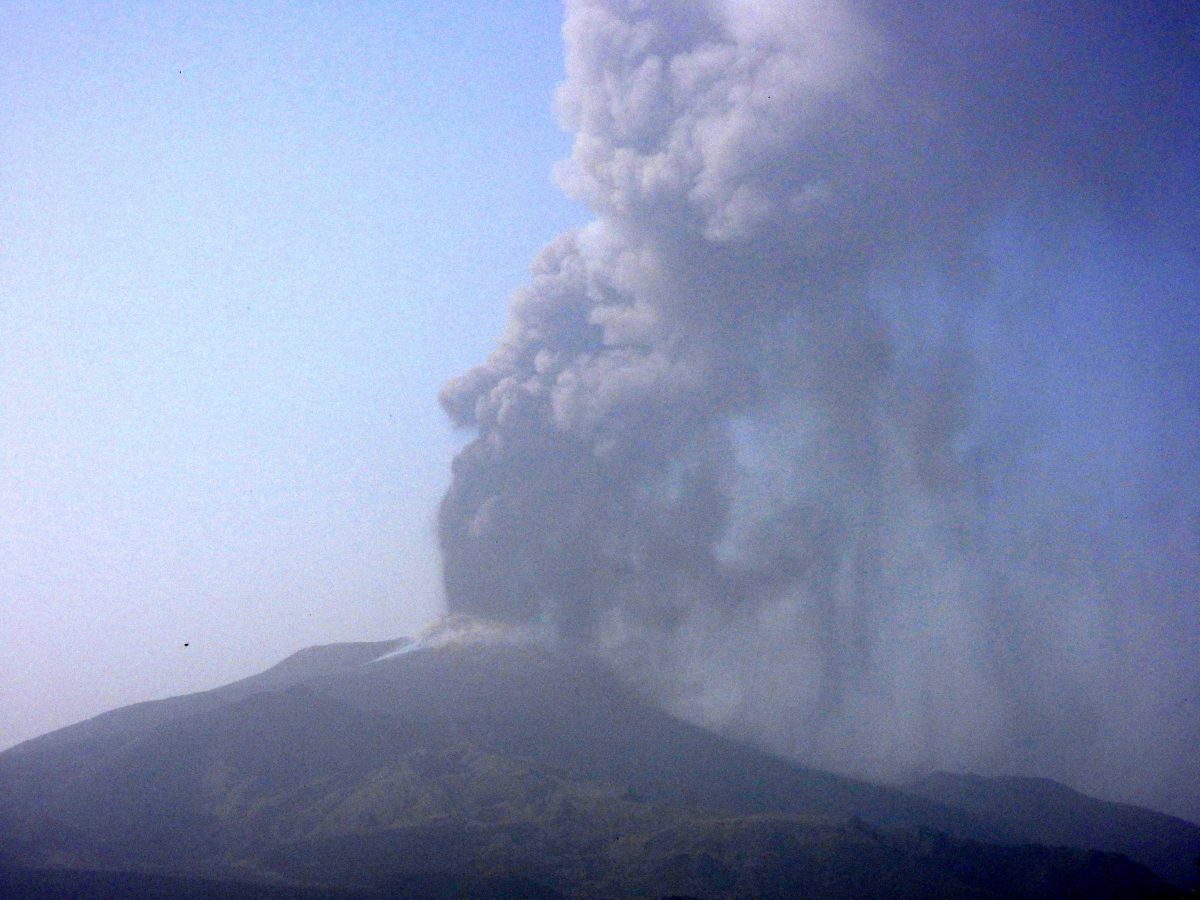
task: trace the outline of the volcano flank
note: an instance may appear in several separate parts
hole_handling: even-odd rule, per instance
[[[1041,846],[1068,842],[1043,821],[1040,829],[979,799],[987,789],[955,793],[953,780],[928,780],[909,792],[798,766],[674,718],[641,699],[603,665],[486,627],[460,624],[420,640],[334,645],[303,650],[263,673],[212,691],[127,707],[22,744],[0,755],[0,886],[6,896],[110,896],[117,887],[139,896],[504,896],[864,897],[869,896],[1170,896],[1200,846],[1200,829],[1182,820],[1069,794],[1056,800],[1061,817],[1071,820],[1071,802],[1089,810],[1089,829],[1077,848]],[[1033,803],[1039,782],[1024,792]]]

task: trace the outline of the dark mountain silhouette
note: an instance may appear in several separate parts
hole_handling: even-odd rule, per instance
[[[1200,825],[1133,805],[1108,802],[1090,797],[1047,779],[1016,777],[989,777],[936,773],[907,785],[911,792],[967,811],[988,821],[1012,827],[1030,841],[1045,844],[1087,847],[1120,853],[1144,863],[1162,877],[1178,884],[1190,884],[1195,878],[1200,857]]]
[[[258,675],[210,692],[128,707],[30,741],[0,755],[0,868],[13,896],[90,896],[73,890],[102,878],[157,891],[162,879],[189,879],[190,896],[277,896],[321,889],[328,896],[815,896],[1173,896],[1171,889],[1138,863],[1095,847],[1135,854],[1134,831],[1158,849],[1154,831],[1140,832],[1144,820],[1115,821],[1132,836],[1120,845],[1045,838],[1080,849],[1043,847],[1028,821],[983,806],[888,788],[801,767],[673,718],[638,698],[601,665],[528,644],[475,639],[425,647],[400,641],[311,648]]]
[[[299,651],[266,671],[212,690],[123,707],[22,743],[8,752],[17,755],[30,753],[41,754],[47,759],[60,750],[85,741],[93,747],[117,746],[131,736],[159,724],[219,707],[270,690],[277,690],[366,663],[410,642],[407,638],[392,641],[351,643],[312,647]]]

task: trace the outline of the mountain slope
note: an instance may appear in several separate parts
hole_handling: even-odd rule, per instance
[[[633,896],[675,892],[718,896],[894,896],[949,892],[965,896],[1043,896],[1047,883],[1061,896],[1151,896],[1163,888],[1149,872],[1119,857],[1036,847],[1004,849],[975,841],[1021,841],[1023,823],[975,814],[942,802],[797,766],[675,719],[638,699],[603,668],[586,659],[566,658],[536,645],[483,641],[426,646],[399,641],[311,649],[262,674],[217,690],[116,711],[0,753],[0,865],[141,872],[376,894],[414,884],[519,886],[521,895]]]
[[[1052,845],[1080,846],[1121,853],[1142,862],[1164,878],[1180,885],[1193,883],[1200,858],[1200,825],[1132,805],[1108,802],[1089,797],[1055,782],[1038,778],[990,777],[937,773],[907,785],[914,793],[970,812],[989,821],[1007,824],[1031,841]]]
[[[401,654],[368,666],[347,677],[320,678],[308,686],[318,695],[337,699],[365,712],[387,712],[424,733],[563,769],[589,780],[626,785],[642,799],[728,811],[775,812],[858,816],[878,825],[925,825],[983,837],[995,837],[990,826],[956,810],[896,790],[809,769],[725,739],[666,714],[635,697],[601,667],[584,659],[566,659],[538,648],[497,645]]]
[[[112,746],[153,726],[219,707],[264,691],[281,689],[325,675],[359,666],[411,642],[407,638],[389,641],[349,643],[311,647],[297,652],[265,671],[208,691],[135,704],[110,711],[84,721],[26,741],[0,755],[0,759],[37,753],[47,758],[78,743],[87,741],[93,746]]]

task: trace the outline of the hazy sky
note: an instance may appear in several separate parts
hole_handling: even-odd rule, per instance
[[[438,613],[441,600],[432,522],[457,442],[435,401],[440,384],[484,355],[503,325],[504,297],[523,281],[537,247],[582,216],[553,185],[552,164],[569,153],[569,137],[555,123],[551,97],[562,70],[559,3],[516,1],[471,4],[113,3],[5,4],[0,8],[0,664],[0,747],[128,702],[209,687],[259,670],[304,645],[407,634]]]

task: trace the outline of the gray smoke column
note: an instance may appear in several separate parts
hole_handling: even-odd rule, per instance
[[[980,322],[1010,321],[1042,308],[1006,306],[996,271],[998,237],[1031,222],[1037,235],[1078,219],[1135,228],[1180,182],[1196,129],[1196,13],[1185,5],[838,2],[834,0],[573,0],[566,17],[568,78],[558,95],[562,116],[577,138],[559,181],[596,213],[591,224],[555,239],[534,263],[531,283],[513,298],[507,334],[486,363],[447,384],[440,400],[454,422],[478,433],[457,458],[439,521],[450,609],[538,627],[616,660],[680,710],[814,763],[883,778],[934,767],[1035,772],[1159,802],[1188,783],[1179,755],[1195,763],[1196,709],[1179,707],[1198,683],[1155,603],[1176,612],[1195,604],[1195,503],[1183,510],[1185,541],[1170,585],[1156,577],[1143,533],[1106,527],[1104,509],[1054,504],[1030,474],[1047,455],[1037,436],[998,422],[994,397],[1021,372],[1003,327],[980,339]],[[1059,483],[1088,488],[1066,465]],[[1147,726],[1162,732],[1157,743],[1141,745]],[[1141,753],[1140,782],[1128,773]]]

